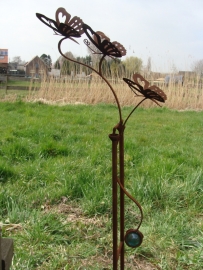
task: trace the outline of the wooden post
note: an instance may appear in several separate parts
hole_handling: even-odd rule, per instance
[[[9,270],[11,265],[14,251],[13,243],[13,239],[6,238],[2,238],[1,231],[1,227],[0,230],[0,270]]]
[[[8,75],[6,75],[5,90],[5,91],[7,95],[7,91],[8,79]]]

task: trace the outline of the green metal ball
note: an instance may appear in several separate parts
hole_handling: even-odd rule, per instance
[[[143,240],[143,235],[140,231],[131,229],[127,231],[125,237],[125,243],[130,247],[135,248],[141,245],[141,244]]]

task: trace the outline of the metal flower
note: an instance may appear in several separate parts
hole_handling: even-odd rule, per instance
[[[112,42],[110,42],[110,40],[104,33],[100,31],[94,32],[91,28],[91,27],[85,24],[83,24],[83,29],[88,38],[101,52],[104,56],[109,55],[107,56],[117,57],[121,57],[125,55],[126,55],[126,49],[121,44],[116,41]],[[85,40],[85,42],[89,47],[89,44],[87,40]]]
[[[70,39],[77,43],[79,43],[77,41],[73,39],[73,37],[75,38],[82,37],[80,36],[84,33],[82,25],[83,25],[83,21],[79,17],[75,16],[71,19],[71,15],[63,8],[58,8],[55,15],[56,21],[53,20],[39,13],[36,13],[36,17],[37,16],[39,20],[41,20],[44,24],[53,29],[56,35],[60,35]],[[59,21],[59,15],[61,12],[62,16],[62,17],[66,17],[64,23]]]
[[[138,74],[134,74],[133,77],[134,82],[126,78],[123,78],[123,79],[129,86],[134,93],[138,96],[137,92],[141,93],[146,99],[150,99],[159,105],[156,101],[156,100],[160,102],[165,102],[165,101],[167,98],[166,94],[158,87],[154,85],[150,86],[149,82],[142,77],[142,76]]]

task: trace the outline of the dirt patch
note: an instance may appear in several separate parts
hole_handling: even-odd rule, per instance
[[[41,205],[42,210],[46,213],[51,212],[53,213],[66,214],[66,222],[72,222],[70,223],[80,222],[84,224],[85,225],[96,225],[100,226],[107,221],[108,217],[104,215],[103,216],[99,216],[89,217],[85,215],[81,208],[78,207],[71,202],[70,201],[68,198],[64,197],[62,197],[61,201],[56,205],[50,205],[49,202],[45,203],[42,207]]]

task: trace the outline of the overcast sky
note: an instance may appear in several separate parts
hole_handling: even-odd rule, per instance
[[[22,60],[27,61],[31,60],[36,55],[40,56],[44,53],[50,55],[53,62],[60,56],[57,45],[60,37],[53,34],[52,30],[44,24],[36,17],[35,13],[40,13],[50,18],[55,20],[55,12],[58,7],[62,7],[73,16],[78,16],[95,31],[103,31],[113,41],[117,41],[124,45],[127,51],[127,56],[135,56],[142,59],[145,66],[147,63],[147,59],[151,56],[152,68],[153,71],[170,72],[173,66],[180,70],[190,70],[193,63],[198,60],[203,59],[203,0],[99,0],[16,0],[0,0],[0,48],[8,48],[10,62],[16,56],[20,56]],[[68,39],[63,44],[63,52],[71,51],[76,56],[83,56],[87,55],[87,50],[81,38],[79,40],[80,46]]]

